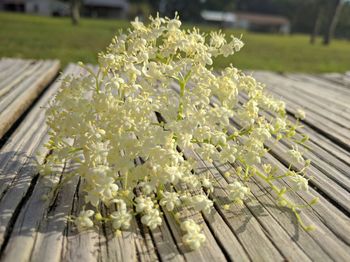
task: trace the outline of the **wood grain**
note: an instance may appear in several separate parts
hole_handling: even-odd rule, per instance
[[[22,114],[30,107],[33,102],[44,89],[53,79],[57,75],[60,65],[60,64],[56,59],[51,61],[43,61],[29,64],[31,65],[25,71],[20,71],[21,75],[16,77],[12,82],[7,82],[0,91],[0,138],[4,135]],[[18,71],[17,66],[13,70]]]
[[[314,196],[320,197],[320,203],[303,210],[302,216],[306,223],[314,223],[318,229],[308,233],[298,226],[291,211],[276,206],[275,195],[265,187],[264,182],[255,177],[249,184],[252,190],[252,196],[243,206],[231,205],[228,211],[224,206],[228,192],[224,189],[234,178],[223,176],[225,172],[235,174],[236,163],[219,164],[203,161],[194,151],[184,151],[185,156],[197,159],[198,167],[195,172],[206,170],[217,182],[214,194],[209,196],[216,201],[211,214],[197,213],[189,209],[182,212],[183,216],[191,217],[202,225],[207,242],[200,250],[192,251],[182,244],[183,233],[173,215],[166,211],[162,225],[151,231],[142,225],[139,217],[133,219],[131,228],[116,237],[111,223],[103,223],[98,227],[79,233],[73,224],[67,221],[66,214],[77,215],[83,207],[82,180],[75,178],[58,190],[45,201],[41,198],[55,186],[65,174],[75,168],[74,162],[57,166],[58,175],[45,178],[38,175],[33,159],[38,152],[42,152],[41,162],[50,152],[42,146],[48,138],[44,107],[52,98],[60,85],[57,81],[41,93],[56,74],[59,66],[58,61],[38,61],[0,58],[0,138],[30,106],[29,111],[14,130],[0,150],[0,261],[197,261],[350,261],[350,142],[350,87],[350,77],[346,74],[326,74],[322,75],[288,74],[283,75],[267,72],[254,72],[258,79],[266,83],[271,93],[286,100],[289,120],[295,121],[293,115],[299,106],[307,110],[307,119],[302,123],[306,126],[303,131],[309,135],[308,150],[303,154],[313,161],[308,174],[313,176],[308,193],[303,192],[291,193],[288,199],[304,205]],[[283,140],[263,158],[263,163],[268,162],[278,166],[280,175],[287,170],[290,162],[289,156],[285,153],[292,145]],[[63,74],[81,74],[81,68],[70,64]],[[292,187],[292,183],[287,179],[275,182],[277,186]],[[269,112],[260,111],[269,120],[275,116]],[[241,102],[247,101],[244,95],[239,97]],[[41,94],[40,99],[32,106],[33,101]],[[106,214],[114,210],[103,209]],[[302,133],[297,133],[297,138],[301,138]],[[302,168],[296,164],[295,169]]]

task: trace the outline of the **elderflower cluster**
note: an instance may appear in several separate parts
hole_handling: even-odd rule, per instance
[[[236,180],[235,182],[228,185],[229,196],[230,200],[231,200],[239,204],[243,204],[243,200],[245,200],[250,193],[250,191],[249,187],[244,186],[242,183]]]
[[[202,33],[197,29],[183,30],[179,19],[162,18],[157,16],[145,24],[136,19],[126,33],[121,33],[115,37],[105,53],[99,54],[99,68],[84,67],[87,73],[76,76],[68,76],[62,81],[62,86],[47,112],[47,123],[50,128],[50,139],[46,146],[52,151],[41,168],[43,174],[50,174],[57,163],[74,163],[75,168],[69,173],[65,173],[61,181],[66,182],[75,177],[81,177],[80,187],[84,195],[86,211],[82,211],[74,220],[79,230],[92,227],[96,224],[110,221],[115,231],[128,229],[135,218],[152,230],[161,225],[163,214],[180,214],[185,209],[206,215],[220,207],[215,204],[215,190],[218,186],[217,177],[196,172],[199,166],[197,156],[210,163],[235,165],[238,172],[225,176],[229,185],[225,189],[229,203],[243,204],[250,194],[248,183],[251,177],[257,176],[275,191],[277,203],[284,202],[293,209],[293,203],[285,201],[283,190],[274,185],[273,181],[288,176],[298,190],[308,190],[305,174],[307,164],[296,145],[288,152],[294,161],[285,175],[275,175],[276,168],[262,162],[268,150],[267,144],[282,139],[297,141],[296,131],[299,126],[287,119],[284,103],[264,93],[264,85],[231,65],[220,72],[214,72],[211,66],[217,56],[229,57],[244,47],[240,38],[226,36],[221,32],[213,32],[208,35]],[[204,243],[205,237],[199,225],[191,219],[180,223],[184,233],[183,242],[193,249],[197,249]],[[292,172],[295,163],[306,165],[299,172]],[[263,110],[269,111],[272,116],[263,115]],[[299,111],[297,117],[301,119],[305,116]]]
[[[201,227],[191,219],[189,219],[181,223],[181,229],[187,233],[183,236],[183,242],[187,245],[192,249],[194,250],[199,248],[205,240],[205,236],[201,231]]]

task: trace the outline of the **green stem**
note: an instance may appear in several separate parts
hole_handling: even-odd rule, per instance
[[[279,197],[280,198],[285,201],[286,201],[286,206],[290,208],[294,214],[298,222],[303,229],[307,231],[313,230],[315,228],[312,226],[306,226],[302,220],[297,210],[296,209],[298,206],[288,200],[280,194],[280,192],[279,188],[274,185],[273,184],[268,178],[259,172],[256,172],[256,174],[268,184]]]
[[[183,118],[183,99],[185,91],[185,85],[186,85],[184,81],[183,81],[179,83],[180,87],[180,91],[179,104],[178,111],[177,120],[182,120]]]
[[[178,111],[177,120],[182,120],[183,118],[183,99],[185,92],[186,85],[188,82],[191,75],[191,71],[189,71],[181,81],[179,81],[180,90],[179,99],[179,106]]]
[[[128,174],[128,172],[126,172],[124,182],[124,190],[127,190]]]

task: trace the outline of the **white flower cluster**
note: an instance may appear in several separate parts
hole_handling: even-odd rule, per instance
[[[205,236],[201,231],[201,227],[191,219],[189,219],[181,223],[181,229],[187,233],[183,236],[183,242],[187,245],[192,249],[194,250],[199,248],[205,241]]]
[[[230,200],[237,202],[239,204],[243,204],[243,200],[245,200],[248,195],[249,197],[250,191],[249,187],[244,186],[242,183],[236,180],[235,182],[228,185],[229,196]]]
[[[139,219],[152,230],[162,224],[162,213],[167,212],[171,215],[185,208],[206,214],[214,210],[215,179],[207,174],[196,174],[197,160],[183,153],[190,150],[206,161],[239,165],[240,169],[226,189],[229,202],[243,204],[250,192],[247,183],[250,177],[257,174],[271,186],[274,176],[270,167],[265,175],[257,172],[268,149],[265,144],[270,140],[288,139],[294,136],[297,126],[287,120],[284,103],[265,94],[263,90],[264,86],[253,78],[231,66],[216,75],[211,67],[214,58],[221,55],[230,56],[244,47],[242,41],[234,37],[228,38],[220,32],[207,35],[201,34],[198,29],[180,30],[181,23],[177,16],[173,19],[156,17],[150,19],[148,26],[136,19],[126,34],[122,33],[114,38],[106,53],[101,53],[99,57],[99,69],[95,71],[86,67],[88,74],[66,77],[59,92],[47,112],[51,138],[47,146],[53,151],[42,168],[47,173],[56,163],[66,161],[77,163],[78,167],[62,181],[79,175],[88,210],[82,212],[75,219],[77,227],[81,229],[92,227],[96,222],[111,221],[115,230],[129,229],[132,219]],[[185,220],[180,226],[186,233],[182,239],[193,249],[198,248],[206,239],[200,228],[193,220]],[[307,181],[299,172],[291,180],[298,189],[307,190]],[[301,154],[295,146],[289,153],[296,162],[305,163]],[[102,217],[101,212],[93,218],[94,210],[98,211],[102,205],[113,210]],[[268,119],[261,114],[262,107],[276,115],[275,119]],[[279,202],[284,195],[277,190]]]

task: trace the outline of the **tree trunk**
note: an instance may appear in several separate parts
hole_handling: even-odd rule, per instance
[[[341,0],[337,0],[336,6],[333,13],[324,36],[323,44],[326,45],[330,44],[330,42],[332,38],[334,35],[337,24],[339,19],[344,2]]]
[[[71,0],[71,14],[72,24],[74,25],[78,25],[80,17],[80,0]]]
[[[310,38],[310,42],[311,44],[315,44],[317,35],[318,35],[321,23],[322,13],[322,7],[319,7],[317,11],[317,14],[313,28],[313,30]]]

